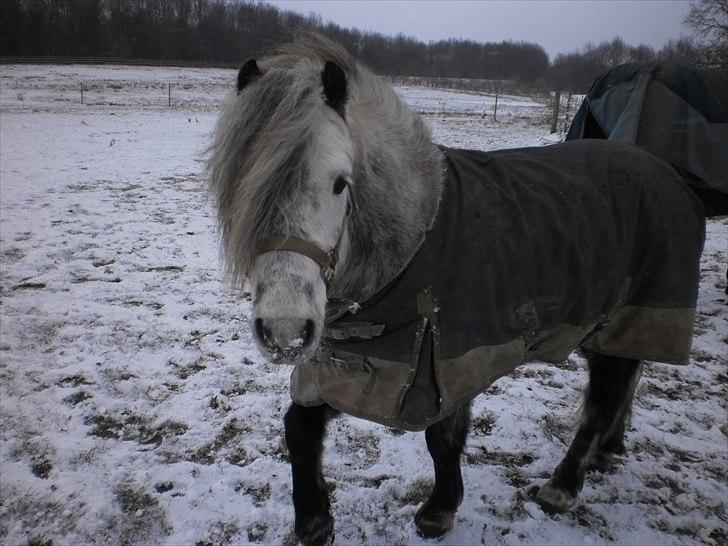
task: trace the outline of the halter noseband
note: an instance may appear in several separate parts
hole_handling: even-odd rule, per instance
[[[338,262],[340,249],[347,220],[353,207],[354,202],[351,190],[350,184],[347,184],[347,205],[346,210],[337,241],[332,250],[327,253],[315,244],[300,238],[292,236],[277,235],[266,240],[258,246],[257,251],[258,256],[268,252],[281,251],[289,251],[304,255],[319,265],[324,283],[327,289],[329,288],[334,276],[336,266]]]

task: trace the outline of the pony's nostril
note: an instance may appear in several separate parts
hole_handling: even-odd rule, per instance
[[[262,318],[257,318],[255,321],[255,326],[256,332],[258,336],[262,341],[265,345],[269,345],[270,343],[271,334],[270,329],[266,327]]]
[[[303,347],[307,346],[312,342],[314,335],[315,328],[315,324],[313,320],[307,319],[305,323],[304,327],[301,332],[301,336],[303,340]]]

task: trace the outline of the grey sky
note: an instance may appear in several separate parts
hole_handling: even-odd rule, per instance
[[[555,54],[579,49],[589,41],[597,42],[619,36],[631,44],[645,43],[659,49],[669,38],[678,38],[682,31],[681,22],[689,7],[689,0],[498,0],[482,1],[340,0],[272,0],[278,7],[306,14],[313,12],[320,14],[325,21],[329,20],[343,26],[375,31],[390,35],[400,32],[427,41],[453,37],[484,41],[521,40],[540,43],[552,59]]]

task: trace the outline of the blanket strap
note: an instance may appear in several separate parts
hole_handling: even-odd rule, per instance
[[[339,341],[351,338],[371,339],[382,334],[386,325],[378,325],[368,322],[347,322],[340,323],[335,326],[330,326],[326,328],[326,337]]]

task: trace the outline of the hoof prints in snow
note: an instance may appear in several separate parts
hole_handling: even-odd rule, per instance
[[[85,419],[85,423],[91,427],[88,435],[110,439],[131,440],[143,445],[150,445],[159,446],[166,438],[183,435],[189,427],[185,423],[173,422],[166,422],[156,425],[151,425],[148,418],[124,412],[117,416],[102,415],[98,414],[91,415]]]
[[[42,289],[46,287],[46,283],[40,283],[24,282],[26,283],[21,283],[13,287],[14,290],[38,290]]]
[[[294,544],[290,475],[281,419],[287,407],[290,368],[266,363],[255,349],[249,329],[250,295],[221,283],[214,212],[206,194],[201,154],[215,119],[207,96],[203,112],[156,109],[147,102],[122,107],[58,105],[43,100],[42,86],[50,80],[75,90],[79,75],[93,73],[99,82],[121,78],[173,78],[182,73],[221,92],[224,77],[234,82],[234,71],[73,67],[5,67],[0,82],[0,139],[1,145],[0,316],[0,533],[8,544],[124,543],[217,544],[256,542]],[[587,375],[578,353],[560,367],[533,363],[498,381],[474,405],[472,430],[463,460],[465,497],[452,530],[441,543],[680,543],[725,544],[727,525],[725,447],[728,435],[725,367],[728,324],[725,290],[727,218],[710,221],[704,255],[692,364],[686,367],[646,364],[639,387],[625,452],[587,475],[585,489],[566,514],[546,515],[534,498],[569,445]],[[425,543],[416,533],[412,518],[433,484],[432,464],[422,434],[402,433],[349,417],[332,420],[324,457],[338,544]],[[503,118],[497,124],[478,115],[483,107],[476,95],[448,100],[448,92],[407,87],[405,98],[430,96],[433,107],[422,109],[439,143],[481,149],[544,144],[548,111],[537,104],[503,104]],[[27,153],[51,133],[55,141],[36,162]],[[31,85],[36,88],[19,107],[10,86]]]

